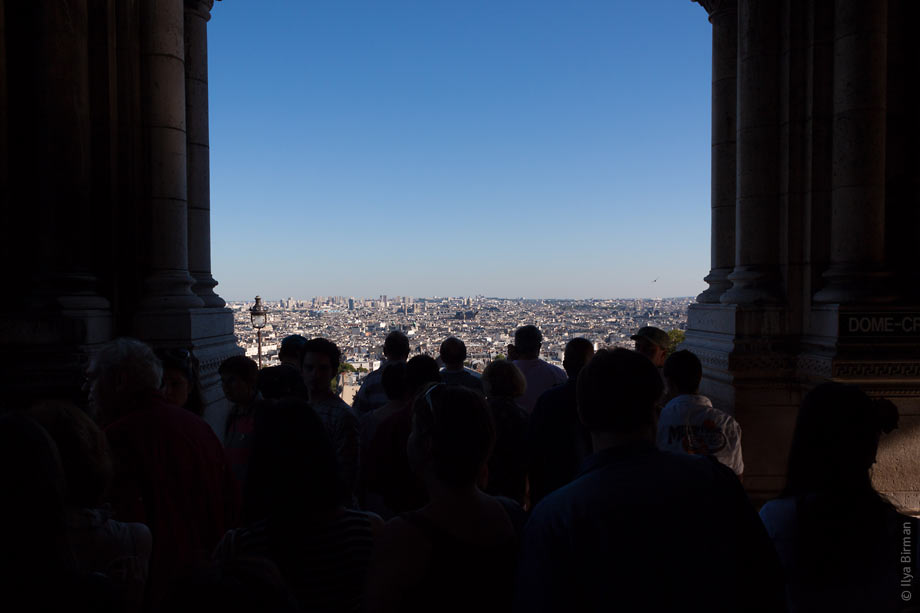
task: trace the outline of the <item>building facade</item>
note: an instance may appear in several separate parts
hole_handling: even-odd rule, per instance
[[[871,394],[894,400],[901,412],[900,428],[884,438],[873,476],[877,487],[908,508],[920,509],[920,326],[920,304],[917,297],[918,255],[913,243],[920,226],[920,121],[907,90],[920,74],[920,56],[911,34],[920,6],[908,0],[700,0],[712,25],[712,268],[705,280],[709,286],[690,308],[685,347],[700,355],[705,369],[704,391],[720,406],[733,410],[744,430],[745,485],[754,497],[771,497],[783,486],[786,456],[798,404],[806,390],[827,379],[858,384]]]

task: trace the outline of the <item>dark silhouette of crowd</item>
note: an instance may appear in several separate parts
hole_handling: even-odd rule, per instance
[[[0,611],[198,612],[397,611],[906,611],[917,588],[916,571],[905,573],[905,556],[916,561],[920,526],[873,487],[870,472],[882,437],[897,428],[898,411],[890,401],[870,398],[856,386],[822,383],[806,394],[795,425],[784,492],[757,511],[742,486],[741,425],[700,393],[702,364],[690,351],[673,351],[665,332],[646,326],[634,336],[638,349],[599,349],[586,338],[568,340],[560,369],[539,357],[544,337],[534,325],[520,327],[508,358],[490,362],[481,373],[469,365],[463,340],[447,337],[435,357],[411,354],[408,338],[397,330],[386,337],[382,367],[367,375],[351,407],[335,389],[342,354],[330,339],[290,336],[281,343],[280,365],[260,370],[248,356],[230,356],[217,369],[230,413],[214,430],[206,420],[198,363],[187,348],[158,349],[128,337],[111,341],[90,356],[85,373],[86,405],[47,397],[0,413],[0,486],[5,494],[0,542]]]

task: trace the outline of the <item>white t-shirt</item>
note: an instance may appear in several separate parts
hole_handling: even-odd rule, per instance
[[[566,382],[567,376],[564,370],[535,357],[535,359],[517,360],[513,362],[521,371],[525,377],[527,386],[524,395],[514,400],[529,414],[532,413],[537,400],[541,394],[551,388]]]
[[[707,397],[694,394],[684,394],[674,398],[662,409],[658,424],[657,435],[657,446],[661,450],[694,455],[707,455],[715,457],[718,461],[727,466],[740,476],[744,468],[741,445],[741,429],[736,420],[725,412],[714,408]]]

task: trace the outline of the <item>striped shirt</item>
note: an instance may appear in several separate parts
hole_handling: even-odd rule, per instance
[[[273,524],[268,520],[262,520],[239,529],[229,531],[218,546],[214,557],[219,560],[228,560],[238,556],[262,556],[270,558],[277,564],[304,611],[329,612],[358,612],[363,610],[364,588],[373,542],[372,514],[345,509],[329,522],[321,525],[306,524],[282,527]]]

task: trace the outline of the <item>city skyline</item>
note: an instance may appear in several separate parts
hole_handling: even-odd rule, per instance
[[[528,297],[696,296],[709,269],[711,27],[702,8],[688,0],[663,0],[652,3],[595,1],[563,6],[554,1],[455,4],[354,0],[340,3],[219,3],[209,23],[209,67],[212,270],[224,299],[292,295],[296,286],[317,295],[440,295],[477,294]]]

